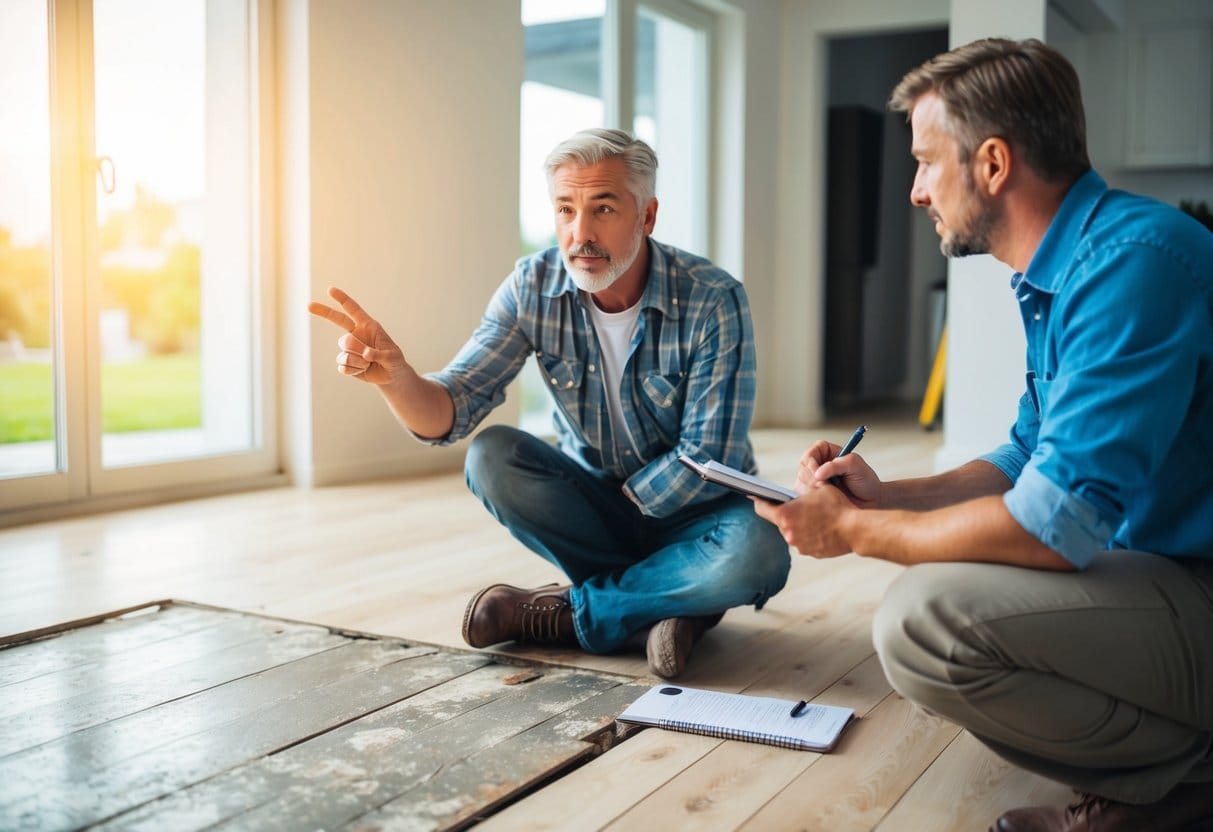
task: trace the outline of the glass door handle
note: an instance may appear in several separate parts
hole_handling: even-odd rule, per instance
[[[106,195],[113,195],[116,185],[116,169],[112,158],[108,156],[101,156],[96,159],[96,168],[101,184],[101,188]]]

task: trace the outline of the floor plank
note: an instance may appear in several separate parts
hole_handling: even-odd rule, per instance
[[[261,697],[289,694],[315,673],[347,673],[351,667],[368,667],[367,647],[347,644],[321,628],[296,630],[199,657],[196,662],[149,667],[144,675],[131,679],[117,678],[111,684],[103,677],[94,677],[88,689],[72,697],[27,700],[28,708],[8,718],[0,747],[0,772],[24,749],[50,753],[56,739],[65,737],[74,754],[82,754],[89,730],[105,736],[97,744],[103,748],[129,748],[133,738],[130,733],[115,737],[116,730],[131,731],[137,724],[154,742],[201,721],[207,709],[233,715],[261,700],[248,689],[255,687]],[[32,763],[28,756],[21,758],[26,766]]]
[[[846,732],[835,751],[821,758],[763,806],[738,828],[745,830],[796,829],[823,831],[873,828],[946,746],[959,733],[957,727],[927,713],[891,692],[886,698]]]
[[[1073,792],[1062,785],[1028,773],[990,754],[971,734],[962,731],[949,745],[930,768],[914,784],[877,827],[882,832],[917,832],[925,828],[923,824],[943,824],[952,829],[985,829],[1003,812],[1015,807],[1035,805],[1065,805],[1073,799]]]

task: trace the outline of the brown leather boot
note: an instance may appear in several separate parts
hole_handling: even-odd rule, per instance
[[[662,678],[673,678],[683,671],[695,642],[709,629],[717,624],[723,616],[723,612],[708,616],[679,617],[661,620],[650,629],[646,645],[648,664],[651,672]]]
[[[570,587],[553,584],[529,590],[502,584],[495,584],[480,591],[471,599],[465,611],[462,628],[463,639],[470,645],[479,648],[510,640],[564,646],[578,646],[572,618],[572,612],[567,593]]]
[[[1213,829],[1213,783],[1191,783],[1178,786],[1159,801],[1149,804],[1129,804],[1081,793],[1078,800],[1066,807],[1035,807],[1014,809],[1002,815],[991,828],[991,832],[1209,832]]]

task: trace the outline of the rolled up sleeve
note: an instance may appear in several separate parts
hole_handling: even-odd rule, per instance
[[[1028,457],[1016,444],[1008,443],[979,458],[993,465],[1003,472],[1011,482],[1016,482],[1027,463]]]
[[[1022,527],[1079,569],[1085,568],[1099,552],[1104,551],[1114,532],[1112,524],[1102,517],[1093,504],[1055,484],[1031,465],[1023,469],[1013,488],[1004,494],[1004,502],[1009,512]]]

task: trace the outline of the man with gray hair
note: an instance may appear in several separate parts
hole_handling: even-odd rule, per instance
[[[747,499],[705,482],[677,461],[684,454],[702,461],[712,458],[750,473],[757,470],[749,437],[756,383],[755,347],[746,292],[738,281],[705,259],[651,239],[659,203],[655,197],[657,159],[650,146],[620,130],[592,129],[578,133],[555,148],[545,162],[558,246],[521,259],[496,292],[473,336],[442,371],[420,376],[381,326],[342,290],[329,289],[340,310],[315,302],[308,309],[347,330],[338,340],[338,371],[376,385],[399,421],[421,441],[450,444],[469,435],[498,404],[529,355],[534,355],[555,403],[556,446],[511,426],[491,425],[473,438],[464,464],[469,488],[518,540],[563,571],[570,584],[527,589],[497,583],[474,594],[464,614],[462,636],[474,648],[512,640],[611,652],[647,632],[647,659],[652,672],[667,679],[682,672],[694,642],[732,606],[761,605],[783,587],[791,564],[787,546],[774,528],[755,517]]]

